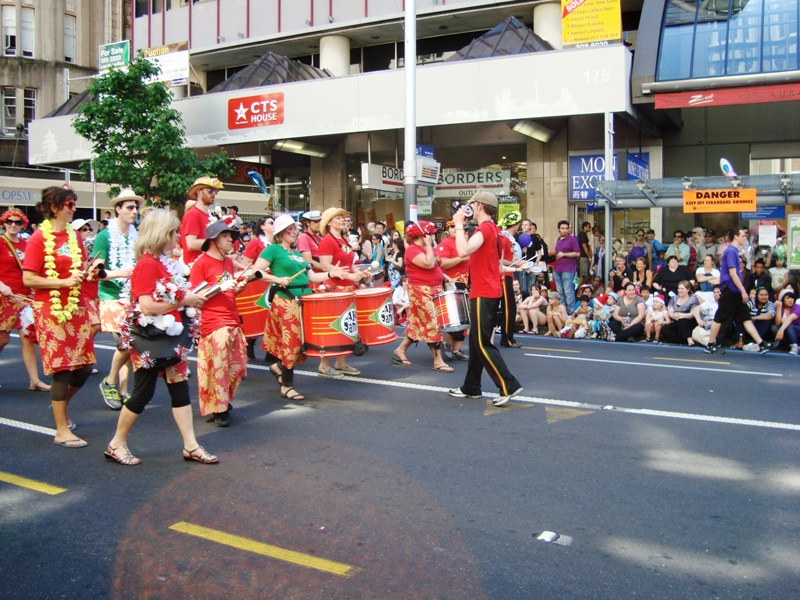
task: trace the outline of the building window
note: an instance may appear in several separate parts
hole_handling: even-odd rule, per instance
[[[25,89],[23,94],[24,124],[26,133],[27,135],[29,123],[36,119],[36,89]]]
[[[16,7],[12,6],[2,6],[2,13],[3,41],[3,56],[16,56],[17,52],[17,39],[16,16]]]
[[[64,60],[71,63],[75,61],[76,24],[76,17],[71,15],[65,15],[64,20]]]
[[[22,8],[21,29],[21,48],[23,57],[34,57],[34,9],[30,8]]]
[[[16,89],[5,86],[2,90],[2,134],[5,136],[13,136],[16,132]]]

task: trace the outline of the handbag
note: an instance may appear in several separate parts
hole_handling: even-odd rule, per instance
[[[180,313],[184,331],[175,336],[171,336],[151,323],[143,327],[131,319],[128,324],[131,337],[131,345],[140,355],[147,354],[151,360],[161,360],[159,367],[171,366],[179,363],[183,358],[193,347],[193,340],[191,330],[191,318],[186,315],[185,311]]]

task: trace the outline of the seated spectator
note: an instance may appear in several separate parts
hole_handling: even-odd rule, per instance
[[[533,334],[538,334],[538,327],[547,323],[546,317],[543,310],[547,303],[547,298],[542,296],[541,289],[535,284],[531,286],[530,295],[517,305],[517,311],[518,315],[522,320],[524,333]]]
[[[596,275],[592,277],[591,284],[592,297],[595,298],[605,293],[605,287],[601,276]]]
[[[395,319],[397,324],[401,324],[407,320],[410,305],[408,293],[408,278],[404,275],[401,279],[401,285],[396,288],[393,293],[392,300],[395,311]]]
[[[698,291],[711,292],[714,286],[720,284],[720,274],[719,269],[715,268],[714,263],[714,257],[710,254],[706,254],[704,258],[702,267],[698,268],[695,273],[695,278],[698,285]]]
[[[774,303],[770,301],[768,290],[762,287],[752,291],[755,296],[748,302],[748,306],[753,324],[758,332],[762,339],[772,339],[771,329],[776,315],[776,308]],[[735,337],[739,339],[753,340],[746,332],[742,323],[736,323],[735,330]]]
[[[615,268],[609,272],[609,286],[611,290],[618,294],[623,290],[626,283],[631,280],[631,274],[626,265],[626,260],[624,256],[618,254],[614,259]]]
[[[658,271],[653,280],[652,289],[663,293],[666,299],[676,294],[679,283],[683,281],[689,282],[693,281],[690,272],[683,266],[679,265],[678,260],[674,255],[668,257],[666,267]]]
[[[712,293],[704,292],[696,292],[695,295],[698,299],[698,304],[693,310],[694,317],[698,325],[692,330],[692,337],[696,343],[702,346],[707,346],[710,338],[710,329],[715,315],[718,308],[718,304],[721,293],[721,289],[719,285],[715,285]],[[719,338],[724,337],[724,332],[721,331]]]
[[[643,342],[650,342],[651,340],[657,343],[661,343],[661,330],[664,325],[670,323],[670,319],[665,305],[663,296],[657,294],[652,297],[652,306],[646,309],[644,335]]]
[[[646,309],[650,309],[653,304],[653,297],[651,293],[651,289],[648,285],[644,285],[639,288],[638,292],[641,297],[644,301],[646,305]],[[662,299],[663,301],[663,294]]]
[[[755,289],[763,288],[767,290],[768,294],[768,300],[771,301],[775,298],[772,286],[772,282],[770,274],[765,269],[765,263],[764,259],[760,258],[754,262],[753,270],[751,277],[750,287],[745,287],[748,291]]]
[[[646,312],[645,303],[640,296],[636,295],[636,287],[631,281],[624,285],[624,295],[619,298],[617,307],[612,313],[609,326],[614,334],[615,341],[628,341],[640,335],[644,332],[644,321]]]
[[[665,249],[659,249],[656,253],[653,258],[652,270],[654,274],[666,266]]]
[[[547,270],[536,273],[535,282],[540,288],[543,286],[549,290],[555,291],[554,282],[550,282],[549,274]]]
[[[593,299],[592,305],[594,318],[589,323],[589,328],[592,337],[610,341],[615,341],[615,337],[609,326],[609,322],[619,296],[613,291]]]
[[[546,320],[548,331],[543,335],[550,336],[559,337],[560,331],[565,325],[567,318],[566,308],[561,303],[561,295],[557,292],[550,292],[547,297],[548,301]]]
[[[796,304],[796,296],[793,288],[786,288],[781,292],[779,304],[776,309],[775,324],[774,328],[775,334],[775,340],[783,344],[789,343],[790,347],[790,354],[798,355],[798,344],[800,341],[800,305]]]
[[[769,269],[769,273],[771,278],[771,282],[774,294],[779,294],[788,285],[788,275],[789,271],[785,268],[783,256],[775,255],[775,266]]]
[[[587,336],[588,330],[588,322],[592,317],[592,311],[590,306],[591,298],[588,294],[578,295],[579,305],[566,321],[564,329],[568,329],[565,336],[562,332],[562,337],[575,338],[583,338]]]
[[[677,295],[671,298],[668,305],[668,312],[671,322],[662,327],[662,339],[667,342],[694,346],[695,342],[692,337],[692,332],[697,323],[692,311],[699,303],[697,297],[692,294],[692,285],[688,280],[682,280],[677,287]]]
[[[653,275],[652,271],[648,268],[646,257],[639,257],[634,262],[630,280],[635,284],[638,293],[642,286],[646,286],[650,287],[652,285]]]

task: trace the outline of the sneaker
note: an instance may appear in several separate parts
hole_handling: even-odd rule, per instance
[[[214,413],[214,420],[215,424],[219,427],[228,427],[230,423],[230,419],[229,412],[227,411],[220,413]]]
[[[718,353],[723,354],[725,353],[720,342],[716,342],[712,344],[711,343],[707,344],[703,349],[704,352],[710,354],[714,354]]]
[[[505,404],[513,397],[520,393],[524,389],[521,387],[516,390],[507,396],[499,396],[492,400],[492,406],[501,406]]]
[[[129,394],[123,394],[125,395],[121,395],[121,402],[124,406],[130,399],[131,395]]]
[[[469,359],[468,355],[464,354],[461,350],[453,350],[452,353],[453,359],[463,361],[468,361]]]
[[[122,406],[122,399],[117,389],[114,385],[110,385],[106,383],[106,379],[104,378],[99,385],[101,393],[106,404],[114,411],[121,410]]]
[[[793,355],[797,355],[800,354],[800,346],[797,344],[791,344],[789,352],[789,354]]]
[[[445,359],[450,360],[454,360],[454,355],[451,344],[444,344],[442,347],[442,354]]]
[[[759,346],[759,353],[763,355],[772,350],[777,346],[777,342],[766,342],[762,341],[762,342]]]
[[[760,350],[759,345],[753,342],[743,345],[742,350],[748,352],[756,352]]]
[[[466,394],[459,388],[453,388],[448,390],[449,395],[454,397],[463,398],[471,398],[476,399],[482,397],[482,394],[476,395],[472,395]]]

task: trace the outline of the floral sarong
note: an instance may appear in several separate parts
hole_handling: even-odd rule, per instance
[[[87,313],[83,305],[76,308],[70,320],[60,323],[51,313],[49,302],[33,302],[34,320],[37,338],[40,349],[44,374],[51,375],[56,372],[68,370],[74,370],[96,362],[92,333]]]
[[[107,332],[119,333],[121,324],[126,317],[126,306],[118,300],[100,300],[100,319],[102,331]]]
[[[164,376],[167,383],[176,383],[188,380],[189,376],[189,371],[188,360],[184,357],[178,364],[168,367],[163,370]],[[144,368],[153,368],[156,363],[145,354],[139,354],[132,346],[130,349],[130,358],[135,371]]]
[[[246,341],[241,327],[221,327],[206,336],[202,336],[198,343],[198,387],[200,414],[204,416],[209,414],[225,412],[228,408],[228,404],[232,399],[239,384],[246,374],[247,359],[246,354]]]
[[[101,325],[100,304],[99,299],[95,298],[90,299],[84,299],[84,306],[86,310],[89,321],[91,325]]]
[[[434,343],[442,341],[442,335],[437,328],[435,311],[432,300],[434,296],[444,291],[442,286],[425,286],[408,284],[409,305],[410,303],[408,322],[406,328],[406,337],[412,340],[428,343]]]
[[[276,295],[267,316],[262,344],[263,349],[280,359],[281,363],[288,369],[294,368],[295,365],[304,362],[305,358],[302,352],[301,317],[300,301],[286,299]]]

